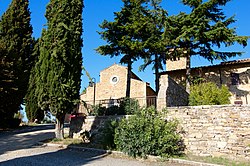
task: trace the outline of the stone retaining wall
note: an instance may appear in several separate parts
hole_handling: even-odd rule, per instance
[[[239,160],[241,159],[250,161],[250,105],[242,106],[229,105],[225,106],[204,106],[182,107],[171,107],[167,108],[168,112],[168,119],[177,118],[179,121],[181,126],[185,132],[183,136],[186,147],[187,152],[195,155],[202,156],[206,156],[223,157],[230,158],[235,160]],[[102,127],[107,120],[111,120],[124,118],[124,116],[106,116],[100,117],[90,116],[85,119],[83,124],[80,124],[83,131],[98,131],[98,128]]]
[[[171,107],[166,109],[169,111],[168,118],[177,118],[186,133],[183,134],[184,142],[187,148],[187,151],[193,154],[201,156],[209,156],[224,157],[234,159],[239,159],[250,160],[250,105],[242,106],[229,105],[225,106],[204,106],[182,107]]]

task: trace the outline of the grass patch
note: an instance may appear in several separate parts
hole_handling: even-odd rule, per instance
[[[228,159],[221,157],[206,157],[196,156],[189,154],[187,155],[185,155],[181,157],[177,157],[181,159],[196,161],[199,162],[201,162],[215,164],[223,165],[228,166],[250,166],[250,163],[246,161],[236,161]]]

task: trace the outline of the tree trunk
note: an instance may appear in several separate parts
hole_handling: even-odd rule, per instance
[[[157,53],[155,56],[155,84],[156,94],[158,94],[159,88],[159,59]]]
[[[185,57],[187,58],[186,61],[186,90],[190,95],[190,86],[191,82],[190,84],[191,80],[190,78],[191,76],[190,61],[190,56]]]
[[[131,81],[131,77],[132,63],[131,59],[129,59],[129,61],[127,65],[128,65],[127,80],[126,95],[127,98],[130,98],[130,93]]]
[[[58,139],[64,139],[64,122],[65,114],[60,114],[59,115],[58,114],[56,118],[56,122],[55,137]]]

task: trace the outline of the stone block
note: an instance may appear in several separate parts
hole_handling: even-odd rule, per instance
[[[218,142],[217,145],[218,148],[223,149],[227,146],[227,142]]]

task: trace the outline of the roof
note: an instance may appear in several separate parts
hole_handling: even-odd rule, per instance
[[[245,59],[237,60],[225,62],[220,63],[220,65],[228,65],[235,64],[248,63],[250,62],[250,58]]]
[[[226,66],[232,65],[243,64],[250,63],[250,58],[246,58],[248,59],[233,60],[235,61],[220,62],[222,63],[214,65],[202,66],[190,68],[192,69],[207,68],[213,67]],[[178,69],[176,70],[166,71],[159,73],[162,74],[163,74],[171,72],[186,70],[187,69]]]

